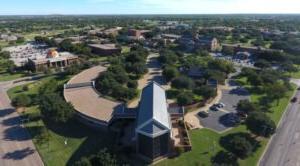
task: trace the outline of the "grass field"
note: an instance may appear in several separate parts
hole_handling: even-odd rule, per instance
[[[0,82],[3,81],[8,81],[13,80],[26,76],[25,74],[19,73],[13,74],[5,73],[1,73],[0,76]]]
[[[75,120],[72,120],[65,124],[53,124],[43,121],[40,116],[39,106],[35,105],[30,107],[26,108],[24,115],[29,117],[29,122],[25,123],[26,128],[28,129],[39,152],[46,166],[56,166],[71,165],[82,156],[93,152],[105,147],[109,148],[114,140],[114,136],[108,133],[98,132],[87,127],[83,125]],[[11,99],[22,93],[26,94],[30,96],[34,95],[38,95],[38,89],[53,76],[29,85],[29,90],[25,92],[22,89],[23,86],[16,87],[12,89],[10,89],[8,93]],[[50,136],[49,141],[39,144],[36,139],[39,134],[39,132],[42,128],[46,128],[49,132]],[[64,82],[68,79],[60,79],[60,83]]]
[[[180,157],[172,159],[167,159],[157,164],[159,166],[166,166],[173,165],[171,166],[192,165],[196,165],[207,166],[211,165],[211,157],[217,154],[221,150],[225,150],[219,145],[220,138],[229,134],[233,133],[244,132],[248,132],[245,125],[241,125],[233,129],[222,134],[217,133],[213,131],[207,129],[193,130],[189,132],[192,144],[192,151],[185,153],[183,153]],[[287,95],[279,101],[278,106],[276,102],[272,102],[271,112],[266,113],[278,124],[278,123],[288,104],[289,104],[290,98],[293,94],[297,86],[293,86],[294,90],[289,91]],[[255,153],[251,156],[244,160],[238,160],[239,165],[244,166],[252,166],[256,165],[260,158],[263,152],[267,145],[268,139],[261,139],[260,146]],[[252,102],[258,101],[263,95],[253,93],[251,97]],[[245,83],[245,79],[242,78],[240,81]]]
[[[122,46],[122,53],[126,53],[130,52],[130,47],[126,46]]]

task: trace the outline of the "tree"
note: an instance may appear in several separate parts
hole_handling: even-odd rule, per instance
[[[204,97],[204,99],[209,99],[215,97],[217,94],[217,90],[214,88],[210,86],[205,85],[194,89],[194,93],[196,94]]]
[[[12,104],[17,107],[25,107],[31,104],[31,98],[28,96],[24,94],[21,94],[19,95],[12,100]]]
[[[234,48],[232,47],[223,47],[222,52],[224,53],[222,54],[229,55],[233,56],[235,51],[234,52]]]
[[[213,166],[237,166],[239,165],[237,161],[237,157],[233,154],[229,152],[221,151],[217,153],[212,159]]]
[[[165,50],[165,49],[161,52],[160,53],[160,57],[157,59],[163,64],[174,64],[178,61],[178,57],[177,57],[176,53],[170,50]]]
[[[252,138],[250,134],[246,133],[232,133],[234,134],[229,134],[223,137],[221,137],[220,142],[221,146],[222,146],[227,150],[235,155],[240,158],[243,159],[247,158],[249,156],[256,150],[258,143],[254,138]]]
[[[259,136],[268,137],[269,137],[273,134],[274,134],[276,130],[276,126],[274,121],[269,118],[265,113],[259,112],[254,112],[250,114],[246,120],[245,124],[246,124],[248,130],[249,130],[253,133]]]
[[[60,122],[64,123],[68,121],[69,119],[73,117],[73,107],[70,103],[66,103],[64,99],[59,95],[54,93],[46,93],[48,94],[44,94],[40,99],[39,104],[41,110],[42,116],[46,119],[56,122]]]
[[[54,79],[50,79],[52,80],[47,81],[44,85],[40,87],[39,92],[40,96],[41,95],[52,93],[57,91],[58,89],[57,84],[59,83]]]
[[[247,82],[248,82],[252,85],[256,87],[257,87],[263,84],[263,80],[262,80],[261,76],[255,73],[252,74],[247,76]]]
[[[177,101],[178,105],[183,106],[191,104],[194,102],[193,97],[193,93],[189,92],[184,92],[180,94],[177,96]]]
[[[20,44],[25,42],[25,38],[23,37],[18,37],[16,41],[16,43]]]
[[[10,57],[10,52],[6,51],[2,51],[1,53],[0,51],[0,58],[7,59],[11,58]]]
[[[237,105],[237,110],[244,113],[248,115],[249,113],[254,112],[259,110],[259,106],[258,105],[253,103],[248,100],[240,100]]]
[[[194,85],[194,81],[191,79],[185,76],[181,76],[176,78],[172,81],[171,85],[173,88],[182,89],[193,89]]]
[[[254,65],[256,67],[264,69],[266,68],[270,68],[271,66],[271,64],[267,61],[263,59],[260,59],[256,61]]]
[[[174,67],[170,66],[166,66],[163,71],[163,74],[167,81],[167,82],[172,81],[172,79],[176,78],[179,74],[178,70]]]
[[[77,166],[92,166],[91,162],[90,161],[87,157],[85,157],[81,158],[78,162],[77,160],[74,165]]]
[[[96,155],[92,155],[91,158],[91,164],[94,166],[117,166],[118,164],[116,157],[108,152],[107,149],[103,149],[99,151]]]
[[[279,104],[279,100],[286,95],[286,94],[288,90],[286,86],[284,86],[284,84],[276,82],[275,84],[271,84],[270,86],[270,84],[266,85],[265,90],[267,94],[267,96],[271,98],[272,99],[277,100],[277,104]]]
[[[42,127],[39,132],[39,133],[36,138],[38,144],[41,145],[46,143],[50,141],[51,134],[50,136],[50,134],[46,127]]]
[[[136,89],[138,86],[138,82],[135,80],[129,80],[127,84],[127,87],[130,88]]]
[[[235,71],[235,69],[232,63],[228,62],[224,60],[217,59],[215,60],[210,60],[208,63],[208,68],[212,70],[217,70],[223,72],[227,74],[231,73]]]

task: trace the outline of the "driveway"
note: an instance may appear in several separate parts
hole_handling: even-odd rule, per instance
[[[21,125],[19,115],[15,110],[10,104],[10,100],[6,92],[8,89],[18,85],[30,83],[32,81],[26,82],[20,82],[15,85],[12,81],[10,82],[0,83],[0,141],[0,165],[3,166],[42,166],[44,165],[31,139],[31,137],[25,128]]]

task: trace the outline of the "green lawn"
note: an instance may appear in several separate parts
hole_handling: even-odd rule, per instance
[[[287,73],[286,74],[292,78],[299,79],[300,79],[300,66],[299,65],[295,65],[295,67],[299,70],[297,72]]]
[[[95,131],[83,125],[75,120],[71,120],[71,121],[65,124],[54,124],[47,122],[47,123],[41,119],[39,107],[35,105],[27,108],[24,114],[30,118],[29,122],[25,123],[26,128],[28,129],[39,152],[46,166],[54,166],[71,165],[82,156],[96,151],[102,148],[107,147],[109,148],[114,140],[114,136],[111,134],[100,132]],[[49,78],[45,78],[38,82],[29,85],[29,90],[25,92],[22,89],[23,85],[9,90],[8,95],[12,98],[22,93],[26,94],[30,96],[34,95],[38,95],[38,89],[53,76]],[[39,134],[40,129],[47,127],[50,135],[50,141],[40,144],[37,143],[37,137]],[[59,80],[60,84],[68,80],[64,78]],[[65,141],[67,141],[67,145],[65,145]]]
[[[122,53],[126,53],[130,52],[130,47],[126,46],[122,46]]]
[[[173,165],[171,166],[192,165],[200,165],[207,166],[211,165],[211,157],[217,154],[221,150],[223,150],[219,143],[220,137],[233,133],[244,132],[248,132],[244,124],[237,127],[222,134],[217,133],[208,129],[193,130],[189,132],[192,144],[192,151],[183,154],[179,157],[171,159],[167,159],[157,164],[159,166],[166,166]],[[272,103],[272,109],[271,107],[272,112],[266,113],[275,121],[277,125],[283,113],[288,104],[289,104],[290,98],[296,90],[296,86],[293,86],[294,90],[289,91],[285,98],[281,99],[277,106],[277,102]],[[259,159],[267,145],[268,139],[261,139],[260,146],[255,153],[251,156],[244,160],[240,160],[238,161],[241,166],[252,166],[256,165]],[[258,99],[264,96],[257,94],[252,94],[251,99],[254,101],[260,100]],[[241,83],[245,83],[245,79],[241,77]]]
[[[21,73],[12,74],[8,73],[1,73],[0,76],[0,82],[3,81],[8,81],[13,80],[26,76],[25,74]]]
[[[107,61],[107,57],[103,56],[99,56],[97,57],[91,58],[87,61],[94,62],[103,62]]]

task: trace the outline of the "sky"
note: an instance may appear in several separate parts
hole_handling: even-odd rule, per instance
[[[246,13],[267,14],[269,13],[286,14],[300,13],[300,0],[1,0],[0,7],[0,15],[37,15],[60,14],[241,14]]]

